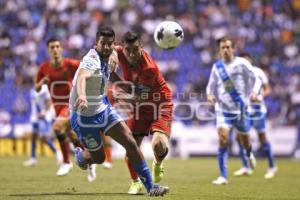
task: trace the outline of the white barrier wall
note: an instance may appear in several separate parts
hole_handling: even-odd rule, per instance
[[[187,158],[191,156],[211,155],[215,155],[217,151],[218,147],[218,141],[217,134],[215,126],[211,125],[203,126],[186,126],[179,122],[174,122],[173,125],[172,130],[170,150],[169,156],[178,156],[182,158]],[[279,127],[273,128],[267,124],[267,135],[272,145],[273,151],[275,155],[285,156],[291,154],[294,148],[296,139],[296,127],[291,126],[287,127]],[[144,138],[144,140],[141,148],[147,158],[153,158],[153,153],[151,147],[151,137]],[[30,132],[32,127],[28,124],[17,124],[15,127],[15,136],[18,138],[23,136],[24,132]],[[120,158],[124,157],[125,151],[121,146],[114,142],[113,145],[113,156]],[[251,130],[251,137],[253,149],[256,149],[259,145],[258,138],[254,130]],[[237,148],[236,143],[233,147],[233,152],[236,153],[238,149]]]
[[[174,123],[172,139],[178,141],[177,148],[175,153],[178,153],[180,157],[185,158],[191,155],[215,155],[217,151],[218,147],[218,141],[217,132],[215,127],[211,125],[201,127],[197,126],[191,126],[187,127],[178,122]],[[290,155],[294,149],[296,138],[296,127],[291,126],[287,127],[282,127],[272,128],[269,126],[267,126],[267,136],[269,140],[272,145],[273,151],[275,155]],[[251,140],[253,147],[253,149],[257,149],[259,146],[258,136],[253,128],[250,133]],[[237,154],[238,150],[236,143],[235,143],[233,147],[233,152]]]
[[[216,130],[215,126],[211,125],[205,126],[186,126],[179,122],[174,122],[172,129],[172,135],[171,139],[173,144],[175,143],[177,145],[170,145],[171,147],[169,156],[178,156],[184,159],[191,156],[212,155],[216,155],[218,147],[218,139]],[[287,127],[282,127],[272,128],[269,126],[267,126],[267,135],[272,145],[273,151],[275,155],[286,156],[291,155],[295,145],[296,137],[296,127],[291,126]],[[151,147],[151,142],[149,137],[145,139],[142,145],[142,150],[147,158],[152,158],[153,154]],[[124,157],[125,153],[124,149],[120,146],[114,142],[114,149],[113,153],[114,157]],[[251,130],[251,138],[253,149],[257,149],[259,145],[258,137],[254,130]],[[237,153],[238,149],[236,144],[234,144],[233,149],[233,153]]]

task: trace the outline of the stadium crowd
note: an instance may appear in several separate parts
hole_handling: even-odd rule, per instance
[[[271,95],[266,99],[268,108],[268,116],[275,125],[287,125],[296,123],[297,115],[294,111],[293,107],[300,103],[299,93],[300,89],[300,0],[218,0],[214,1],[204,0],[92,0],[12,0],[8,1],[0,1],[0,89],[1,93],[0,108],[7,110],[13,117],[13,122],[28,122],[30,110],[29,99],[29,89],[33,87],[33,79],[41,62],[46,59],[47,50],[45,41],[52,36],[57,36],[62,39],[64,48],[64,56],[79,59],[94,43],[94,35],[100,25],[107,24],[112,25],[117,34],[117,41],[120,42],[119,37],[130,27],[134,27],[141,32],[145,47],[157,61],[167,80],[173,89],[175,102],[181,103],[205,101],[205,89],[212,64],[216,57],[216,39],[228,35],[236,39],[237,53],[246,51],[251,54],[256,65],[264,69],[268,75],[273,90]],[[153,38],[154,29],[159,22],[166,19],[178,21],[185,30],[185,39],[179,48],[167,51],[159,49],[155,44]],[[175,111],[175,118],[179,119],[190,113],[190,107],[180,106]],[[182,121],[186,124],[198,124],[204,122],[195,118]]]

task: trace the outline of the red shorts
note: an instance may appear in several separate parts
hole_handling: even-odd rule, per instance
[[[67,105],[56,105],[54,106],[56,114],[56,118],[60,118],[69,119],[69,109]]]
[[[157,132],[155,131],[161,132],[169,136],[171,135],[171,130],[173,110],[173,105],[171,105],[164,107],[164,110],[162,111],[156,117],[152,112],[150,113],[140,111],[138,115],[133,115],[133,117],[127,121],[127,124],[131,131],[136,135],[142,135],[146,136],[150,134],[149,133],[153,134],[153,132]]]

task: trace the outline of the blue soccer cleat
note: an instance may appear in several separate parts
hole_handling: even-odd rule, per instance
[[[87,170],[88,166],[88,164],[84,162],[82,158],[82,154],[83,150],[79,147],[76,147],[75,150],[75,157],[77,165],[83,170]]]

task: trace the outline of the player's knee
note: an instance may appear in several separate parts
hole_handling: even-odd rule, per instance
[[[224,135],[220,135],[219,141],[221,146],[226,146],[228,143],[228,137]]]
[[[158,156],[163,155],[168,151],[168,141],[169,141],[167,136],[165,134],[161,133],[154,133],[154,136],[152,142],[152,147],[155,154],[156,155]]]
[[[267,141],[266,136],[266,134],[264,132],[260,131],[258,135],[259,135],[259,140],[261,144],[265,143]]]
[[[65,128],[66,130],[65,126],[65,122],[61,120],[56,120],[58,121],[55,121],[53,125],[53,129],[55,132],[55,133],[59,132],[60,133],[65,132]]]
[[[228,141],[228,134],[225,130],[223,131],[219,131],[219,142],[221,146],[223,146],[227,145]]]
[[[130,138],[125,146],[125,148],[128,156],[129,155],[136,155],[138,152],[138,148],[139,148],[137,144],[133,138]]]
[[[159,139],[155,141],[153,141],[152,145],[154,153],[157,155],[162,155],[168,150],[168,146],[163,140],[159,140]]]
[[[60,132],[62,132],[62,125],[59,123],[54,123],[53,125],[53,129],[55,133]]]

